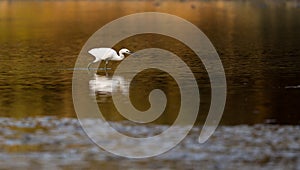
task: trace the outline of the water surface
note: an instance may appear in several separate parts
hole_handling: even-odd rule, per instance
[[[0,159],[3,160],[0,165],[1,169],[97,169],[101,166],[101,169],[195,169],[227,169],[282,169],[293,170],[299,168],[299,161],[300,141],[299,135],[300,126],[282,125],[258,125],[250,126],[246,125],[228,126],[220,126],[209,140],[209,141],[203,144],[198,144],[197,139],[201,129],[200,127],[194,127],[186,138],[178,145],[173,149],[168,152],[158,156],[146,159],[129,159],[120,157],[107,153],[99,148],[87,138],[76,118],[64,118],[46,117],[32,118],[23,119],[7,118],[0,118],[0,143]],[[157,125],[151,125],[133,126],[125,122],[112,124],[124,134],[135,136],[145,136],[154,135],[165,130],[169,126]],[[118,148],[121,146],[119,142],[127,143],[129,141],[109,141],[114,147]],[[154,145],[150,148],[145,148],[145,151],[161,147],[161,143],[156,146]],[[89,120],[92,126],[98,120]]]
[[[298,1],[262,1],[256,2],[246,1],[86,1],[0,1],[0,116],[11,117],[20,117],[54,115],[61,117],[75,117],[72,100],[72,72],[69,68],[73,67],[82,46],[93,33],[107,23],[122,16],[138,12],[153,11],[170,13],[181,17],[191,22],[197,26],[205,33],[215,46],[223,63],[227,78],[228,96],[222,123],[227,125],[238,124],[272,123],[289,124],[299,124],[300,70],[300,32],[300,10]],[[171,38],[155,35],[141,35],[128,38],[118,43],[114,48],[118,50],[124,46],[134,51],[151,47],[159,47],[170,50],[182,58],[191,68],[195,73],[201,94],[201,108],[198,123],[203,124],[210,104],[210,88],[207,74],[200,61],[194,58],[192,52],[181,43]],[[156,70],[147,70],[136,77],[133,83],[135,88],[131,88],[132,103],[140,110],[146,110],[149,106],[147,100],[148,92],[153,88],[162,88],[171,100],[164,114],[155,123],[171,123],[177,116],[179,95],[175,81],[169,76]],[[123,118],[117,113],[109,96],[97,93],[98,104],[104,111],[106,118],[110,120],[122,120]],[[109,65],[114,69],[118,66],[118,62]],[[102,71],[97,76],[104,76]],[[91,56],[86,60],[92,60]]]

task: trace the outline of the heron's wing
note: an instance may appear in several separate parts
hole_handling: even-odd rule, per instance
[[[88,51],[88,53],[92,55],[98,60],[106,60],[108,58],[113,58],[111,57],[117,54],[116,51],[110,48],[95,48]]]

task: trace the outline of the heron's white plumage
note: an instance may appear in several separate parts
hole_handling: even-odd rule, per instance
[[[93,62],[97,62],[101,60],[108,60],[106,59],[112,60],[113,58],[116,59],[120,58],[116,52],[116,51],[110,48],[96,48],[89,50],[88,53],[94,56],[96,61]]]
[[[108,48],[95,48],[90,50],[87,52],[95,57],[95,60],[90,63],[89,62],[88,69],[92,63],[100,62],[102,61],[106,61],[105,66],[105,70],[108,63],[108,61],[112,60],[113,61],[120,61],[124,59],[124,54],[130,54],[131,52],[127,49],[121,49],[119,52],[119,56],[117,53],[114,49]]]

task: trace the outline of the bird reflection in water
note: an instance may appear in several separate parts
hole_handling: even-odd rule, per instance
[[[92,78],[89,82],[89,86],[90,90],[92,96],[95,96],[100,97],[100,102],[105,102],[107,98],[109,98],[111,97],[113,92],[115,93],[119,93],[124,95],[128,94],[128,83],[123,76],[110,76],[106,73],[105,77],[104,75],[102,75],[94,74],[93,79]]]

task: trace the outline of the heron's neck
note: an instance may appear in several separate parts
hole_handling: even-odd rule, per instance
[[[124,58],[124,54],[120,52],[119,51],[119,56],[120,60],[123,60]]]

